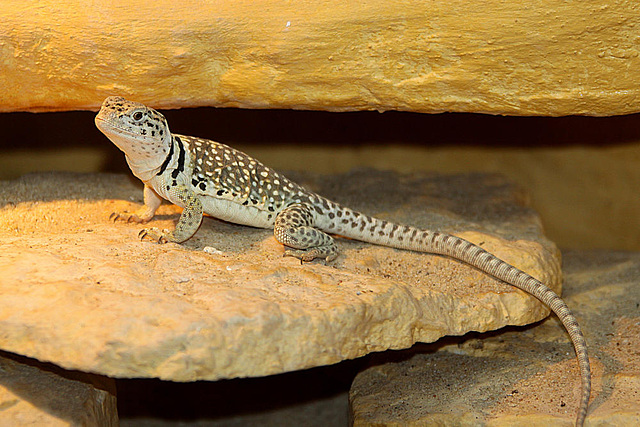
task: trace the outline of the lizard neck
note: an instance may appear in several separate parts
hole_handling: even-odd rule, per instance
[[[124,150],[127,162],[133,174],[141,180],[146,183],[156,176],[161,175],[168,169],[170,169],[180,164],[184,167],[185,157],[185,149],[180,139],[173,135],[169,134],[163,143],[166,148],[157,150],[157,155],[151,156],[146,155],[140,156],[138,152],[131,152]]]
[[[134,176],[147,184],[157,173],[160,167],[150,167],[145,161],[140,161],[125,154],[126,161],[130,168]]]

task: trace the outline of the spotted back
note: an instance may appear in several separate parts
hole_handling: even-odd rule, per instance
[[[308,192],[284,176],[244,153],[224,144],[205,139],[181,135],[177,135],[188,146],[192,165],[192,178],[191,183],[195,192],[201,194],[234,201],[244,206],[251,206],[270,212],[277,212],[288,204],[298,201]]]

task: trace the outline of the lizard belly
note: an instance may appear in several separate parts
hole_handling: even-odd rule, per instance
[[[272,228],[276,217],[272,213],[263,211],[255,207],[245,206],[233,201],[218,198],[208,197],[201,197],[200,199],[205,213],[213,217],[229,222],[256,227],[267,228]]]
[[[195,193],[202,204],[204,213],[216,218],[233,223],[264,228],[272,228],[275,221],[275,214],[271,212],[267,212],[252,206],[245,206],[237,202],[208,195]],[[177,198],[172,195],[170,189],[166,184],[164,179],[160,177],[155,177],[147,183],[152,187],[157,194],[161,197],[180,207],[184,208],[183,203]]]

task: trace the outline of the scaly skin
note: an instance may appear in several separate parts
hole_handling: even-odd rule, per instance
[[[307,262],[319,258],[330,261],[336,258],[338,252],[331,233],[362,241],[395,248],[445,255],[467,263],[494,277],[529,293],[551,308],[561,321],[569,334],[575,349],[581,373],[581,397],[575,425],[582,426],[587,413],[591,384],[590,368],[586,343],[577,321],[561,298],[541,282],[475,245],[459,237],[387,222],[349,209],[301,187],[247,155],[223,144],[208,140],[171,133],[165,118],[158,112],[141,104],[110,96],[104,102],[95,120],[98,128],[125,153],[127,161],[134,175],[144,182],[144,207],[135,213],[114,213],[111,218],[145,223],[153,217],[163,198],[184,208],[174,231],[149,228],[140,231],[140,238],[149,238],[158,242],[182,242],[193,236],[199,227],[204,213],[230,222],[274,229],[274,237],[287,248],[285,254]]]

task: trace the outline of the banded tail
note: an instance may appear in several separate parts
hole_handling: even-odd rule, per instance
[[[334,204],[332,208],[341,210],[341,218],[349,218],[348,222],[338,221],[321,228],[325,231],[369,243],[401,249],[443,255],[462,261],[501,281],[518,288],[535,297],[552,310],[558,317],[567,331],[575,350],[581,376],[581,395],[575,424],[582,427],[587,413],[591,388],[591,374],[586,341],[576,319],[560,296],[537,279],[502,260],[477,245],[457,236],[397,224],[378,219]]]

